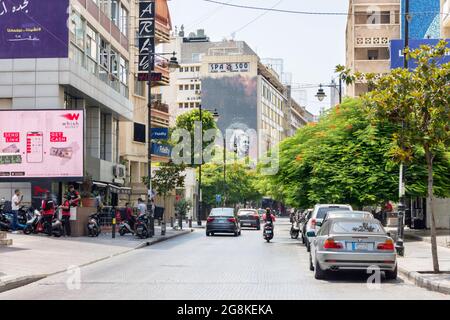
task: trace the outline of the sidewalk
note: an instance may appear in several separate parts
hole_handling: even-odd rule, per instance
[[[71,266],[84,266],[122,254],[175,237],[190,233],[194,230],[185,227],[182,231],[177,231],[167,227],[165,236],[161,236],[161,228],[156,226],[154,237],[146,239],[139,239],[129,234],[122,237],[116,232],[116,238],[112,239],[111,233],[103,233],[97,238],[86,237],[68,238],[57,238],[40,235],[8,234],[8,238],[13,239],[13,246],[0,248],[0,293],[41,279],[53,274],[64,272]]]
[[[398,270],[400,274],[406,277],[418,286],[434,291],[446,294],[450,294],[450,247],[446,247],[450,239],[449,230],[438,230],[437,242],[438,244],[438,255],[440,270],[443,273],[437,274],[430,273],[433,269],[431,253],[431,245],[430,241],[429,230],[413,230],[405,228],[404,235],[405,257],[398,257]],[[394,239],[396,238],[396,228],[386,228],[391,234]]]

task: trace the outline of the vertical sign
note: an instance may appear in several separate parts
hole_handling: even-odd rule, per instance
[[[139,73],[147,73],[154,69],[154,62],[155,40],[155,2],[148,0],[141,0],[139,3],[139,19],[138,42],[139,47],[138,70]]]

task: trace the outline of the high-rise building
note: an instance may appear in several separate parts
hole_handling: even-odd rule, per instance
[[[383,0],[372,1],[362,0],[349,0],[349,6],[346,33],[346,65],[352,72],[373,73],[381,75],[390,72],[390,40],[401,38],[400,4],[400,0],[383,1]],[[352,96],[358,96],[365,93],[369,90],[367,83],[363,81],[355,81],[357,82],[347,87],[347,95]]]
[[[287,99],[286,88],[281,81],[280,76],[274,70],[263,64],[257,54],[243,41],[226,40],[217,42],[211,42],[202,29],[185,37],[183,30],[173,37],[170,43],[164,47],[164,51],[174,51],[178,53],[178,59],[180,63],[180,69],[173,74],[173,80],[170,85],[162,90],[163,99],[169,104],[172,125],[178,115],[196,108],[201,104],[204,109],[217,110],[220,116],[218,126],[227,138],[227,146],[230,151],[237,150],[242,156],[247,155],[256,160],[270,147],[277,144],[286,137],[288,132],[287,118]]]
[[[132,12],[132,1],[126,0],[49,0],[45,1],[27,1],[15,11],[5,2],[0,25],[0,109],[82,109],[85,115],[84,175],[89,176],[100,186],[115,186],[115,192],[124,184],[122,170],[116,170],[120,167],[119,150],[120,121],[132,121],[134,109],[130,94],[130,65],[132,57],[130,47],[133,42],[133,31],[129,25],[130,17],[135,16]],[[57,179],[42,179],[36,181],[17,184],[11,183],[0,183],[0,193],[9,199],[8,193],[17,186],[25,193],[25,200],[31,200],[31,189],[36,190],[48,189],[57,194],[61,192],[61,185]],[[10,31],[7,36],[6,26]],[[26,14],[18,11],[26,10]]]

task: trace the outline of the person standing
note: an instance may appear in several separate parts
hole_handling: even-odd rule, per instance
[[[70,196],[68,195],[66,195],[63,203],[64,204],[59,207],[62,209],[62,219],[63,231],[65,236],[71,236],[70,217]]]
[[[42,216],[45,226],[46,232],[50,237],[52,234],[52,223],[55,213],[55,203],[50,193],[50,192],[47,191],[41,205],[42,212]]]
[[[143,200],[141,199],[143,198],[139,198],[138,201],[138,205],[137,207],[139,212],[139,216],[141,215],[145,215],[147,211],[147,207]]]
[[[16,189],[12,198],[11,204],[12,214],[12,218],[11,229],[13,234],[17,233],[18,216],[18,212],[20,208],[20,204],[22,203],[23,197],[21,194],[19,189]]]
[[[75,189],[73,185],[69,185],[69,191],[68,193],[70,197],[69,202],[71,207],[78,207],[81,199],[80,193],[77,191]]]

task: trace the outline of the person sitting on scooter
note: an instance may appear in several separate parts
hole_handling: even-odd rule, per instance
[[[266,213],[263,214],[263,221],[265,221],[267,223],[271,223],[275,222],[275,216],[271,213],[271,209],[270,208],[266,208]]]
[[[65,197],[64,203],[60,207],[62,210],[62,222],[64,234],[66,236],[71,236],[70,219],[70,198],[71,198],[69,194],[68,193]]]
[[[125,212],[126,218],[129,224],[131,229],[134,230],[135,222],[136,220],[134,214],[133,216],[133,211],[130,205],[131,204],[127,202],[125,206],[126,206]]]
[[[51,196],[50,192],[47,191],[41,205],[42,213],[42,217],[45,225],[46,231],[46,232],[50,237],[52,234],[52,223],[55,212],[55,205],[54,201]]]

